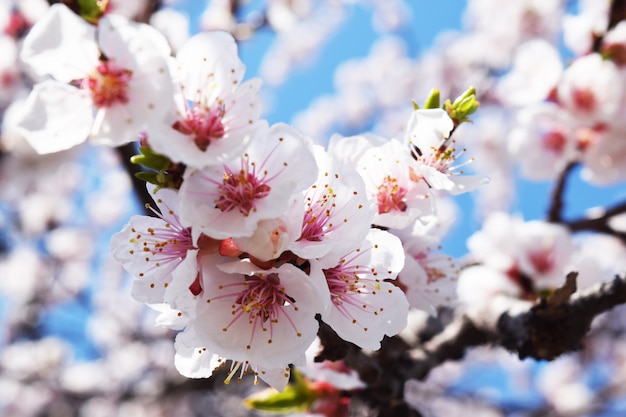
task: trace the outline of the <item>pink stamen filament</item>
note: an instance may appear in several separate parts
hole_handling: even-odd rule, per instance
[[[378,188],[377,200],[378,206],[378,213],[381,214],[388,213],[392,211],[397,211],[404,212],[408,207],[404,200],[408,190],[399,185],[397,179],[387,175],[384,179],[382,184]]]
[[[166,220],[163,215],[147,204],[146,207],[155,213],[164,223],[164,227],[152,227],[139,231],[134,228],[130,230],[134,234],[131,239],[132,243],[139,245],[141,251],[133,250],[130,252],[145,257],[147,269],[143,270],[142,274],[152,271],[158,267],[164,275],[174,270],[186,257],[188,250],[195,248],[192,238],[190,228],[186,228],[181,226],[176,216],[172,216],[171,223]]]
[[[324,271],[330,291],[333,304],[344,316],[350,318],[355,322],[354,317],[349,310],[350,307],[374,313],[378,310],[358,296],[366,294],[376,295],[376,291],[380,289],[380,280],[368,278],[367,277],[373,274],[372,270],[362,268],[357,265],[350,265],[350,263],[360,257],[365,252],[358,252],[355,256],[336,267],[325,270]]]
[[[324,193],[321,198],[314,203],[309,205],[309,209],[305,213],[303,221],[303,226],[300,240],[315,241],[320,241],[323,239],[324,235],[333,231],[338,228],[338,224],[329,223],[336,214],[335,211],[336,207],[334,202],[335,196],[329,196],[328,193]]]
[[[453,172],[461,167],[473,162],[473,158],[465,162],[455,166],[451,166],[462,154],[466,152],[466,149],[464,148],[457,152],[455,147],[447,147],[446,142],[449,140],[444,138],[439,147],[431,147],[429,152],[425,154],[419,153],[419,156],[414,154],[415,159],[422,164],[432,167],[443,173],[447,173],[454,176]],[[454,144],[455,140],[451,140],[452,144]]]
[[[145,207],[152,211],[158,217],[165,222],[165,226],[161,228],[150,228],[147,230],[148,234],[143,236],[144,248],[148,248],[152,255],[159,255],[166,259],[172,260],[185,257],[187,250],[195,248],[190,227],[182,227],[177,216],[173,215],[173,211],[164,204],[164,208],[168,209],[172,215],[171,223],[166,220],[164,216],[148,204]],[[159,200],[160,204],[163,201]]]
[[[109,61],[104,61],[99,64],[94,71],[81,81],[81,88],[89,91],[95,107],[100,108],[107,108],[119,103],[125,104],[129,101],[128,92],[128,85],[132,78],[132,71],[120,67]]]
[[[248,323],[251,327],[251,332],[248,349],[252,344],[259,325],[263,332],[269,331],[269,343],[273,337],[273,325],[279,322],[281,316],[287,320],[295,332],[300,335],[285,306],[294,304],[294,300],[285,294],[284,288],[280,286],[280,281],[277,274],[273,273],[265,277],[254,276],[246,277],[244,282],[230,284],[219,286],[220,290],[229,287],[244,286],[243,290],[220,295],[207,300],[209,302],[221,299],[235,299],[232,306],[232,313],[233,317],[224,328],[225,331],[244,316],[248,315]]]
[[[191,109],[187,110],[184,120],[178,120],[172,126],[172,128],[187,136],[191,136],[195,145],[202,151],[205,151],[213,141],[223,138],[226,134],[226,128],[223,123],[223,119],[225,111],[224,108],[213,109],[195,104]]]
[[[270,180],[266,178],[267,171],[264,171],[261,178],[257,177],[256,166],[249,163],[247,156],[244,161],[242,158],[242,166],[239,172],[235,173],[226,166],[224,168],[225,171],[223,176],[222,183],[218,186],[220,194],[215,201],[215,205],[223,212],[230,211],[237,208],[242,215],[249,216],[250,212],[255,210],[255,202],[269,195],[271,188],[267,183]],[[252,165],[252,170],[250,173],[250,165]]]

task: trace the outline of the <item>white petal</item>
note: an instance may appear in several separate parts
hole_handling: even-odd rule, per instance
[[[343,137],[336,134],[331,137],[328,146],[328,153],[342,163],[351,167],[355,166],[362,155],[370,148],[383,145],[387,140],[387,139],[371,134],[366,134],[349,137]]]
[[[324,258],[325,263],[322,267],[334,267],[341,257],[360,245],[367,234],[375,214],[375,208],[372,200],[368,200],[364,182],[354,168],[345,167],[330,157],[323,148],[315,146],[314,153],[320,171],[316,183],[305,192],[305,215],[301,238],[289,247],[293,252],[304,259]]]
[[[84,95],[76,88],[69,85],[49,80],[36,85],[24,105],[21,120],[17,121],[19,131],[36,151],[41,154],[57,152],[63,150],[68,149],[85,141],[93,124],[93,110],[90,97]]]
[[[63,4],[53,4],[45,16],[36,23],[25,38],[21,58],[38,76],[50,75],[60,81],[68,82],[72,80],[83,78],[90,70],[94,69],[98,62],[99,53],[95,38],[95,26],[90,25]]]
[[[420,148],[423,153],[428,153],[433,147],[436,151],[442,143],[442,140],[449,137],[450,132],[454,126],[453,122],[448,115],[443,109],[422,109],[413,112],[409,120],[407,127],[407,142]]]
[[[246,213],[241,212],[237,206],[224,212],[216,206],[216,200],[220,198],[225,171],[223,167],[208,167],[202,170],[187,173],[181,189],[181,218],[188,224],[209,236],[216,239],[224,239],[232,237],[249,237],[254,233],[257,223],[261,220],[277,218],[285,212],[294,194],[300,192],[313,183],[317,175],[317,167],[307,139],[303,135],[287,125],[279,124],[272,127],[267,137],[255,140],[246,152],[246,157],[239,158],[226,165],[232,172],[239,172],[244,167],[248,167],[250,172],[255,171],[257,178],[268,178],[264,183],[271,188],[266,196],[253,200],[254,209]]]
[[[175,361],[175,365],[178,371],[184,376],[190,378],[206,378],[210,377],[217,366],[218,356],[208,351],[203,347],[196,344],[197,340],[193,336],[192,332],[188,330],[178,334],[174,346],[176,350]]]
[[[278,258],[279,255],[290,248],[289,247],[294,241],[300,237],[304,212],[304,208],[301,195],[295,194],[287,209],[284,216],[274,219],[261,220],[257,225],[257,227],[253,235],[249,237],[234,238],[233,241],[238,248],[256,258],[262,261],[267,261]]]
[[[148,57],[158,57],[165,58],[171,55],[171,49],[165,37],[156,29],[148,25],[130,21],[120,16],[112,15],[105,15],[100,21],[98,27],[98,43],[102,51],[107,58],[115,60],[117,64],[131,70],[137,69],[135,63],[142,60],[141,55]]]
[[[460,268],[457,261],[440,253],[423,255],[429,257],[425,260],[425,264],[430,257],[433,263],[436,262],[439,267],[435,272],[443,275],[435,280],[430,280],[427,272],[419,262],[411,256],[407,255],[405,261],[405,267],[400,275],[400,280],[406,289],[405,294],[412,308],[419,309],[431,313],[435,313],[438,306],[451,305],[456,298],[456,276]]]
[[[390,190],[397,188],[398,195],[403,195],[401,200],[406,206],[402,211],[394,207],[386,207],[379,202],[378,211],[374,220],[374,224],[391,228],[405,228],[423,216],[434,214],[434,199],[430,197],[430,189],[424,181],[415,181],[410,178],[410,168],[415,162],[410,156],[408,148],[397,140],[393,139],[380,146],[367,150],[359,160],[357,170],[364,180],[369,197],[375,201],[380,197],[381,192],[387,191],[387,197],[391,195]]]
[[[268,126],[266,121],[259,119],[260,100],[258,96],[258,90],[260,83],[256,80],[250,80],[239,87],[236,92],[222,103],[225,112],[222,121],[226,134],[222,137],[212,141],[207,149],[203,152],[194,142],[192,136],[182,134],[172,128],[172,124],[180,118],[179,114],[185,114],[185,106],[180,103],[176,115],[172,114],[166,116],[162,125],[158,125],[156,129],[150,126],[150,143],[156,151],[167,156],[174,162],[180,162],[192,167],[200,169],[209,166],[222,165],[241,155],[251,142],[260,140],[267,135]],[[218,103],[214,103],[215,107],[220,107]]]
[[[379,229],[372,229],[360,249],[345,256],[345,261],[337,267],[344,270],[346,275],[357,274],[359,280],[353,284],[358,289],[353,291],[349,287],[335,300],[331,309],[326,315],[322,313],[322,317],[343,339],[354,343],[363,348],[376,349],[380,348],[380,342],[385,335],[392,336],[403,330],[407,322],[409,304],[402,290],[387,280],[395,279],[404,265],[404,253],[401,242],[397,237]]]
[[[222,97],[224,91],[229,91],[238,86],[244,76],[245,68],[237,54],[237,46],[232,36],[225,32],[207,32],[192,36],[178,52],[177,59],[179,66],[185,75],[183,83],[186,98],[192,100],[198,100],[201,96],[203,101],[211,103],[215,102],[217,97]]]
[[[268,274],[277,272],[283,292],[296,301],[276,308],[272,321],[250,320],[251,316],[243,310],[237,302],[238,298],[246,288],[248,275],[225,274],[203,259],[202,267],[204,292],[198,299],[198,304],[202,311],[198,318],[192,324],[203,345],[214,352],[237,361],[247,361],[262,367],[272,369],[299,360],[316,336],[318,325],[314,317],[321,308],[321,302],[316,296],[315,290],[305,273],[288,263],[279,268],[258,272]]]
[[[163,303],[159,303],[157,304],[148,304],[149,307],[159,313],[155,320],[155,323],[160,326],[164,326],[169,328],[173,330],[181,330],[185,328],[188,321],[188,317],[181,317],[180,311],[172,308],[168,305]]]
[[[290,374],[290,370],[289,366],[283,366],[285,367],[280,367],[268,369],[260,367],[258,369],[259,377],[265,382],[273,388],[279,391],[283,391],[287,385],[289,378]]]

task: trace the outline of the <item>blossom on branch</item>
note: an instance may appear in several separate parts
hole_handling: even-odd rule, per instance
[[[488,182],[487,178],[479,176],[463,176],[462,168],[468,162],[455,164],[456,160],[464,153],[466,149],[457,149],[455,146],[456,140],[449,138],[455,124],[443,109],[421,109],[413,112],[408,123],[405,140],[416,163],[411,166],[411,179],[416,182],[425,181],[428,186],[437,190],[445,190],[453,194],[458,194],[471,191]]]
[[[162,189],[157,192],[154,187],[149,185],[148,190],[154,196],[158,211],[152,209],[158,217],[138,216],[133,216],[127,225],[111,239],[111,251],[116,260],[122,263],[125,269],[136,277],[133,286],[132,295],[139,301],[150,303],[164,303],[164,293],[171,281],[173,272],[186,258],[191,250],[195,252],[197,248],[192,238],[191,228],[183,226],[178,215],[178,192],[170,189]]]
[[[243,155],[221,166],[209,166],[201,170],[187,170],[181,190],[181,217],[186,224],[193,225],[194,232],[201,232],[215,239],[252,236],[259,221],[279,217],[286,209],[293,195],[302,191],[312,183],[317,175],[317,167],[306,137],[294,129],[284,124],[279,124],[272,127],[266,135],[254,141]]]
[[[322,269],[329,290],[331,303],[330,308],[322,313],[322,318],[343,339],[367,349],[378,349],[383,336],[392,336],[403,330],[406,325],[409,305],[403,292],[393,282],[404,265],[404,255],[400,240],[388,232],[372,228],[363,242],[359,247],[342,257],[334,267]],[[317,273],[318,262],[312,261],[313,274]]]
[[[167,62],[171,50],[164,37],[155,29],[148,25],[131,22],[119,16],[110,15],[100,18],[97,27],[91,25],[61,4],[55,4],[31,30],[25,40],[21,55],[23,62],[39,77],[49,76],[53,78],[37,84],[25,104],[19,126],[22,134],[39,153],[50,153],[70,148],[84,142],[88,137],[99,144],[118,145],[137,140],[141,132],[149,131],[149,124],[163,115],[172,105],[172,85]]]
[[[211,32],[196,35],[188,40],[177,53],[174,68],[174,75],[179,84],[176,93],[176,107],[165,115],[162,122],[149,136],[149,143],[157,152],[167,155],[173,162],[180,162],[195,168],[224,164],[242,152],[256,136],[263,135],[267,126],[267,121],[259,119],[261,108],[258,93],[261,84],[259,79],[250,80],[242,83],[245,67],[237,55],[237,47],[232,36],[224,32]]]

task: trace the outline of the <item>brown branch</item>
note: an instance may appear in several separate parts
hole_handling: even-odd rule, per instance
[[[381,415],[385,415],[391,405],[402,401],[404,383],[410,379],[424,380],[432,370],[447,361],[462,359],[469,348],[489,344],[503,347],[518,354],[520,358],[528,357],[551,360],[565,353],[580,349],[582,340],[588,332],[592,322],[598,315],[626,302],[626,275],[615,277],[613,281],[598,285],[580,293],[575,293],[577,273],[569,273],[565,285],[553,292],[551,296],[545,297],[515,313],[510,310],[488,323],[475,320],[466,314],[460,313],[437,335],[424,345],[412,349],[399,337],[385,338],[379,351],[369,354],[350,343],[343,341],[326,325],[319,334],[324,348],[317,359],[336,359],[343,358],[347,365],[359,372],[360,377],[368,386],[359,396]],[[519,300],[511,299],[511,306],[518,305]]]
[[[607,31],[612,29],[620,23],[621,21],[626,20],[626,0],[612,0],[609,15],[609,20],[608,24]]]
[[[553,191],[550,205],[547,216],[547,221],[562,224],[567,227],[571,232],[588,231],[592,231],[611,235],[619,239],[626,244],[626,233],[614,229],[609,223],[612,217],[621,214],[626,213],[626,201],[615,206],[605,209],[600,216],[590,218],[586,217],[573,220],[566,220],[562,217],[565,204],[564,199],[564,195],[569,175],[576,166],[577,162],[571,162],[565,168],[558,177],[556,185]]]
[[[430,370],[447,360],[461,358],[469,347],[491,343],[516,353],[521,358],[528,357],[551,360],[565,353],[579,349],[583,338],[589,330],[593,319],[600,314],[626,302],[626,275],[617,276],[613,281],[596,286],[580,294],[572,295],[576,289],[576,272],[568,275],[566,284],[547,298],[543,298],[523,312],[516,314],[503,313],[492,326],[476,323],[465,315],[460,315],[437,337],[423,347],[415,349],[409,353],[415,362],[412,369],[408,371],[409,378],[423,379]]]
[[[610,31],[612,29],[620,23],[621,21],[626,20],[626,0],[611,0],[611,6],[609,11],[608,22],[606,32]],[[600,53],[602,49],[605,33],[600,34],[594,33],[594,38],[592,46],[592,51]]]
[[[584,231],[593,231],[612,235],[616,237],[626,244],[626,233],[614,229],[609,223],[612,218],[617,215],[626,213],[626,202],[623,202],[614,206],[604,210],[602,214],[596,217],[587,217],[569,221],[561,221],[562,224],[569,228],[569,230],[573,232]]]
[[[115,148],[125,169],[130,176],[134,192],[135,195],[141,205],[152,202],[152,198],[146,188],[146,182],[135,177],[135,173],[143,171],[141,167],[130,162],[130,158],[137,153],[134,142],[132,142],[116,148]],[[154,215],[148,209],[144,208],[144,215]]]
[[[564,207],[564,195],[569,175],[576,166],[577,162],[570,162],[559,175],[556,185],[552,193],[551,205],[548,211],[548,221],[553,222],[562,222],[562,215]]]

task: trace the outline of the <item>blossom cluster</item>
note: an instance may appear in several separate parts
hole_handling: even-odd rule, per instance
[[[345,339],[366,349],[376,349],[384,335],[395,334],[410,314],[401,338],[412,347],[419,346],[424,318],[420,311],[459,299],[457,310],[479,325],[531,304],[563,283],[565,274],[577,270],[580,289],[624,271],[623,203],[603,212],[598,208],[574,223],[551,215],[548,221],[528,220],[506,214],[517,191],[522,202],[537,203],[512,181],[515,167],[525,179],[542,180],[570,175],[573,163],[581,166],[585,182],[605,184],[624,180],[623,26],[608,0],[522,0],[503,7],[498,0],[468,0],[463,33],[441,35],[433,49],[417,57],[410,39],[411,7],[404,1],[267,0],[262,13],[242,14],[242,2],[208,1],[201,25],[231,32],[238,41],[254,36],[258,26],[276,32],[260,66],[265,89],[284,82],[295,66],[311,62],[355,8],[375,8],[373,29],[380,35],[367,56],[345,61],[336,69],[334,95],[320,97],[292,121],[305,135],[284,124],[271,126],[261,118],[260,80],[246,81],[233,39],[222,31],[195,37],[185,44],[187,26],[164,9],[153,13],[147,1],[109,1],[105,15],[88,23],[62,6],[49,7],[45,0],[0,0],[0,104],[2,128],[0,140],[0,287],[4,328],[0,361],[0,410],[5,415],[64,414],[70,409],[83,414],[233,415],[232,406],[256,378],[205,392],[210,380],[186,385],[170,363],[176,349],[176,366],[185,376],[206,377],[219,368],[229,381],[251,371],[279,389],[285,386],[289,363],[315,382],[302,383],[318,398],[304,398],[302,411],[348,415],[345,392],[366,386],[345,364],[313,361],[321,346],[313,337],[321,320]],[[431,416],[466,414],[470,408],[489,415],[581,415],[610,409],[624,398],[623,308],[596,321],[580,352],[540,366],[485,347],[468,352],[463,362],[437,367],[426,382],[411,381],[390,402],[407,405]],[[470,222],[468,209],[450,216],[447,195],[474,189],[483,179],[460,176],[465,145],[481,162],[473,166],[494,179],[478,196],[486,211],[484,226],[468,240],[469,255],[463,266],[438,250],[452,217]],[[131,295],[155,309],[147,313],[131,299],[121,267],[101,249],[111,226],[117,231],[129,213],[130,182],[111,149],[75,146],[87,139],[112,146],[139,140],[142,155],[133,159],[154,170],[140,175],[149,182],[155,217],[136,216],[113,240],[112,251],[134,278]],[[471,83],[482,93],[480,117],[458,129],[457,120],[439,109],[413,110],[406,104],[435,85],[448,97]],[[484,372],[497,360],[511,376],[504,395],[489,387]],[[322,148],[332,130],[355,132],[367,128],[381,136],[334,137]],[[91,338],[89,361],[68,347],[82,337]],[[377,386],[350,395],[356,408],[372,393],[378,402]],[[388,359],[396,340],[368,360]],[[299,388],[300,373],[292,373],[286,395]],[[55,322],[72,328],[70,337],[57,331]],[[543,404],[528,403],[529,387]],[[152,23],[136,25],[114,13]],[[555,48],[560,25],[566,39]],[[596,235],[573,233],[591,226]],[[37,86],[25,102],[31,79]],[[567,203],[587,197],[568,195]],[[574,57],[559,57],[567,47]],[[255,408],[267,407],[255,398]]]
[[[585,25],[573,25],[574,16],[568,16],[565,38],[567,44],[577,55],[567,67],[563,65],[557,48],[545,40],[537,39],[526,42],[517,49],[511,71],[501,80],[496,92],[502,101],[517,110],[516,127],[509,136],[510,153],[516,158],[525,177],[535,180],[554,179],[568,163],[579,162],[584,165],[583,176],[586,181],[598,184],[609,184],[626,178],[624,128],[620,115],[625,112],[623,53],[626,43],[626,22],[621,22],[608,30],[597,31],[585,30]],[[590,19],[597,11],[583,10],[578,20]],[[523,93],[519,92],[521,82],[526,87]],[[596,7],[602,7],[603,2],[598,2]],[[597,39],[596,46],[592,45],[593,39]]]
[[[152,27],[107,14],[92,25],[62,5],[54,5],[34,26],[24,41],[22,60],[40,81],[35,85],[17,122],[18,129],[37,152],[46,153],[68,149],[88,139],[112,146],[139,140],[142,154],[136,160],[159,172],[144,174],[156,207],[148,206],[156,216],[135,216],[111,241],[112,254],[134,277],[132,296],[160,311],[158,323],[180,331],[175,342],[177,369],[187,377],[207,377],[231,360],[227,382],[248,372],[282,390],[289,379],[290,364],[303,365],[306,351],[314,342],[321,319],[343,339],[366,349],[378,349],[384,336],[392,336],[405,329],[409,307],[427,309],[450,301],[452,278],[459,272],[456,262],[436,251],[440,237],[434,193],[456,194],[472,190],[486,179],[464,175],[457,160],[464,152],[449,135],[460,122],[442,108],[415,109],[400,140],[374,136],[334,137],[326,149],[292,127],[281,123],[270,126],[261,116],[258,79],[243,81],[245,69],[232,36],[224,32],[208,32],[190,38],[173,57],[166,39]]]
[[[539,294],[549,292],[563,285],[567,274],[573,271],[577,272],[577,286],[581,289],[586,289],[599,281],[613,277],[623,271],[626,266],[626,250],[616,237],[604,235],[587,236],[583,239],[578,239],[563,225],[539,220],[525,221],[520,218],[501,212],[494,212],[484,222],[483,228],[472,235],[467,242],[472,265],[464,268],[459,277],[457,289],[459,301],[467,306],[470,314],[482,319],[489,318],[496,319],[503,312],[491,310],[498,307],[498,299],[507,298],[534,301]],[[500,306],[508,307],[506,303]]]

